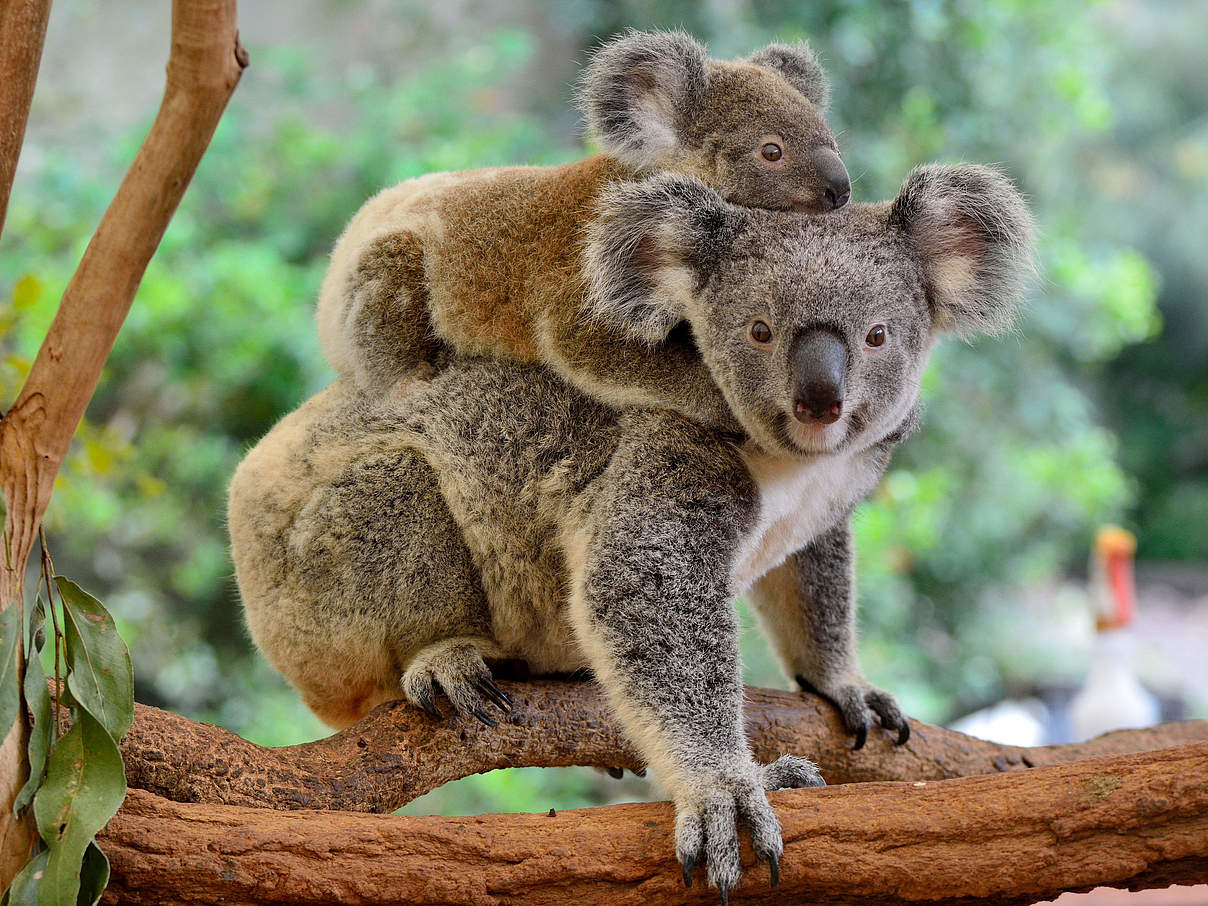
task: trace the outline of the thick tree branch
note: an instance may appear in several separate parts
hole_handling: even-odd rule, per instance
[[[3,230],[10,194],[22,145],[40,63],[50,9],[50,0],[0,0],[0,234]]]
[[[731,903],[925,904],[1023,904],[1094,886],[1148,887],[1208,880],[1208,742],[1160,752],[1103,758],[1024,772],[932,782],[859,784],[770,794],[785,831],[781,885],[769,892],[768,872],[744,845],[744,882],[731,896]],[[673,855],[672,812],[667,803],[635,804],[548,814],[489,815],[466,818],[417,818],[306,811],[286,813],[232,806],[176,803],[133,789],[122,809],[99,838],[114,867],[106,903],[174,903],[185,889],[191,903],[527,904],[606,903],[613,904],[716,903],[716,891],[685,890]]]
[[[286,748],[263,748],[218,728],[149,707],[137,705],[134,725],[122,744],[129,784],[174,800],[275,808],[389,812],[450,780],[502,767],[579,765],[638,767],[595,684],[538,680],[525,683],[501,683],[517,705],[494,730],[473,721],[434,721],[420,710],[401,702],[381,707],[360,723],[325,740]],[[882,780],[930,780],[1014,771],[1101,755],[1130,753],[1208,739],[1208,722],[1194,722],[1109,734],[1084,744],[1027,748],[1001,746],[915,721],[911,741],[900,749],[874,734],[863,749],[855,752],[833,708],[815,696],[748,688],[747,723],[757,757],[766,762],[788,752],[814,758],[830,783]]]
[[[150,131],[103,218],[61,300],[59,308],[19,397],[0,421],[0,489],[6,502],[5,549],[0,556],[0,609],[18,601],[20,582],[57,474],[145,270],[191,178],[247,61],[238,43],[235,0],[173,0],[171,49],[163,101]],[[0,748],[0,885],[5,887],[28,855],[29,831],[11,818],[11,803],[24,778],[24,722],[18,721]],[[4,46],[21,35],[8,33],[9,20],[25,22],[20,9],[37,5],[23,0],[4,0]],[[22,33],[32,37],[38,23],[24,24]]]

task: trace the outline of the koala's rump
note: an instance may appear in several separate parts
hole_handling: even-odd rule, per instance
[[[396,695],[384,694],[390,686],[397,686],[396,658],[387,644],[372,644],[381,637],[382,616],[356,604],[350,585],[338,566],[345,552],[323,530],[329,508],[321,504],[358,453],[358,413],[354,402],[338,382],[286,417],[252,449],[236,471],[230,486],[228,514],[236,573],[249,632],[266,659],[294,685],[320,717],[335,727],[350,722],[347,718]]]

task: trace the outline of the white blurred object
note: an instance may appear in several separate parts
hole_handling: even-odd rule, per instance
[[[1038,699],[1031,698],[1019,700],[1005,700],[965,716],[948,726],[952,729],[988,741],[1006,745],[1027,746],[1043,745],[1048,741],[1049,709]]]
[[[1158,721],[1160,712],[1157,701],[1138,681],[1132,667],[1133,634],[1131,626],[1135,608],[1135,582],[1132,564],[1137,542],[1131,534],[1120,528],[1110,526],[1099,529],[1091,558],[1091,599],[1097,630],[1091,651],[1088,678],[1070,704],[1070,724],[1075,741],[1082,741],[1114,729],[1150,726]]]

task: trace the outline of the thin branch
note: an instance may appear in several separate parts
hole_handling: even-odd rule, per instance
[[[1104,758],[1022,772],[935,782],[861,784],[771,793],[785,839],[779,888],[768,890],[768,871],[743,843],[743,878],[730,903],[865,905],[893,903],[1013,906],[1102,885],[1135,888],[1208,881],[1208,742],[1155,753]],[[671,806],[662,802],[548,813],[544,803],[532,802],[533,814],[488,815],[465,818],[424,818],[307,811],[284,813],[235,806],[175,803],[135,789],[100,840],[113,865],[107,901],[136,904],[177,902],[183,889],[195,904],[524,904],[528,906],[591,903],[640,906],[718,902],[699,874],[695,889],[686,891],[674,855]]]
[[[330,738],[287,748],[261,748],[225,730],[137,704],[133,727],[122,742],[129,784],[177,801],[218,803],[278,809],[320,809],[389,812],[448,781],[502,767],[559,766],[640,767],[596,686],[587,682],[539,681],[501,684],[516,704],[496,729],[455,718],[437,722],[418,709],[401,702],[380,707],[361,722]],[[1147,730],[1114,732],[1084,744],[1030,748],[1002,746],[913,721],[911,741],[901,748],[874,733],[863,750],[855,751],[833,708],[818,697],[748,687],[746,720],[756,757],[766,763],[787,752],[814,758],[830,784],[882,780],[918,781],[1015,771],[1102,755],[1131,753],[1208,739],[1208,721],[1169,724]]]
[[[1,0],[0,5],[0,234],[3,230],[10,194],[22,145],[37,78],[51,4],[49,0]]]

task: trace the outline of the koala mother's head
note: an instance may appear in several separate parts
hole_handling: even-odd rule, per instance
[[[938,331],[964,335],[997,330],[1010,323],[1024,279],[1030,271],[1033,227],[1026,205],[1011,183],[997,171],[983,166],[925,166],[912,171],[894,202],[856,205],[823,217],[747,209],[729,204],[698,180],[668,175],[614,186],[602,199],[585,248],[588,314],[655,346],[686,324],[709,370],[748,436],[769,453],[803,456],[870,444],[895,432],[912,411],[933,339]]]
[[[583,75],[580,99],[590,130],[605,151],[639,173],[661,171],[697,176],[733,203],[765,209],[820,212],[840,207],[850,198],[851,185],[833,133],[824,118],[829,90],[826,76],[812,51],[804,44],[773,44],[740,61],[711,60],[703,46],[683,32],[641,32],[632,30],[598,49]]]

